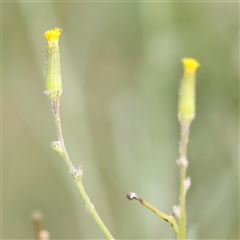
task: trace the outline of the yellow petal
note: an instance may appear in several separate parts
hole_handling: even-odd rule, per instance
[[[184,70],[188,71],[189,70],[195,71],[200,65],[195,59],[191,58],[183,58],[182,61],[184,69]]]
[[[44,33],[44,37],[45,37],[49,48],[51,49],[54,46],[58,46],[58,43],[60,35],[62,31],[61,29],[57,28],[49,30]]]

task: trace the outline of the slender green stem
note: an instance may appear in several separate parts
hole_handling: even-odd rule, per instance
[[[99,227],[102,231],[106,237],[107,239],[112,240],[114,239],[102,221],[95,209],[88,196],[87,195],[85,190],[82,184],[81,178],[82,176],[82,170],[83,169],[79,168],[76,169],[72,163],[65,147],[60,118],[59,108],[60,104],[60,99],[58,98],[52,100],[52,108],[55,119],[56,130],[57,132],[58,140],[60,144],[61,151],[58,152],[62,155],[66,162],[78,188],[81,195],[90,213],[95,220]]]
[[[179,199],[180,214],[179,219],[179,234],[178,238],[179,240],[183,240],[185,239],[186,223],[186,212],[185,208],[186,196],[184,188],[184,180],[186,177],[186,168],[182,167],[180,167],[180,182]]]
[[[138,201],[144,206],[155,213],[157,216],[170,223],[176,235],[178,236],[179,232],[179,229],[176,221],[172,214],[170,216],[157,209],[149,203],[143,199],[137,196],[137,194],[133,193],[128,193],[127,196],[128,199],[130,200],[134,199]]]
[[[60,105],[60,99],[58,98],[52,100],[52,108],[55,119],[56,130],[58,138],[59,143],[60,142],[62,150],[63,151],[61,155],[62,155],[66,162],[69,168],[70,172],[73,172],[75,168],[72,163],[69,156],[67,151],[65,147],[62,131],[60,117],[59,109]]]
[[[179,206],[180,210],[179,221],[179,232],[178,239],[181,240],[185,240],[186,236],[185,237],[186,227],[186,206],[185,208],[186,202],[186,196],[187,188],[185,184],[184,185],[186,178],[186,174],[188,163],[186,158],[187,148],[189,136],[189,130],[190,124],[187,124],[181,123],[181,138],[179,146],[179,149],[180,157],[178,161],[178,164],[180,168],[180,179],[179,198]]]
[[[87,195],[85,190],[82,184],[82,183],[81,179],[76,179],[76,181],[75,181],[81,195],[86,205],[88,210],[100,228],[106,237],[107,239],[111,240],[115,239],[113,237],[105,225],[102,221],[95,209],[94,205],[91,202],[88,196]]]

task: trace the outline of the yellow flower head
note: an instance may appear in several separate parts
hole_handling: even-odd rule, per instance
[[[49,48],[51,49],[54,46],[58,46],[59,37],[62,31],[62,30],[58,28],[54,28],[56,29],[49,30],[44,33],[44,37],[45,37]]]
[[[197,69],[200,65],[195,59],[191,58],[183,58],[182,61],[184,69],[184,70],[189,71],[196,71]]]
[[[195,91],[196,79],[196,71],[197,69],[200,65],[195,59],[191,58],[183,58],[182,61],[184,70],[179,92],[178,113],[178,117],[180,122],[186,124],[190,124],[194,118],[195,116],[196,109],[195,102],[195,95],[196,89]]]
[[[59,37],[61,33],[61,29],[57,28],[54,29],[50,30],[49,30],[44,33],[44,35],[47,41],[46,57],[45,66],[45,85],[46,89],[45,92],[49,97],[52,101],[52,99],[56,99],[60,97],[62,93],[61,71],[60,68],[60,57],[58,41],[59,41]]]

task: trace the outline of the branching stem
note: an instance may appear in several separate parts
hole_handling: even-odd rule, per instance
[[[81,195],[90,213],[108,240],[114,240],[113,236],[111,234],[107,228],[102,221],[95,209],[93,204],[91,202],[82,184],[82,176],[83,172],[81,167],[80,167],[76,169],[72,163],[65,147],[60,118],[59,108],[60,104],[60,99],[53,99],[52,102],[52,110],[55,118],[56,132],[57,130],[58,142],[60,143],[61,151],[58,152],[63,156],[65,160],[78,188]]]
[[[132,200],[134,199],[138,201],[144,206],[156,214],[157,216],[170,223],[176,235],[178,236],[179,230],[177,223],[173,215],[170,215],[170,216],[157,209],[149,203],[143,199],[137,196],[137,194],[131,192],[127,194],[127,198],[130,200]]]
[[[63,150],[63,154],[61,154],[66,162],[66,163],[68,166],[71,174],[75,169],[75,168],[72,163],[69,156],[67,151],[65,147],[62,131],[61,124],[59,108],[60,106],[60,98],[57,99],[53,99],[52,102],[52,109],[55,119],[56,130],[58,139],[59,143],[60,142],[62,150]]]
[[[69,156],[65,147],[60,118],[59,107],[60,109],[60,97],[62,93],[62,86],[60,64],[59,40],[62,30],[57,28],[46,31],[44,34],[47,42],[46,64],[45,69],[45,79],[46,77],[45,86],[46,88],[44,92],[47,94],[51,102],[53,114],[54,114],[56,129],[58,141],[52,141],[51,147],[61,155],[64,159],[70,171],[70,173],[73,177],[82,197],[88,208],[92,216],[96,221],[98,225],[107,238],[112,240],[113,238],[108,230],[101,220],[86,193],[81,182],[82,178],[83,171],[81,167],[75,168],[71,161]]]

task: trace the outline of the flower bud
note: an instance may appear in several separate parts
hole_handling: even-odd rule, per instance
[[[191,58],[183,58],[182,61],[184,70],[183,75],[181,82],[179,94],[178,111],[178,118],[180,123],[189,124],[191,123],[195,116],[195,93],[196,75],[196,71],[197,69],[200,65],[195,59]]]
[[[61,33],[61,29],[57,28],[54,29],[50,30],[49,30],[44,33],[44,37],[46,38],[47,44],[47,49],[45,67],[45,85],[46,89],[45,92],[49,97],[51,99],[55,99],[60,97],[62,93],[61,70],[60,72],[60,58],[58,40],[59,42],[59,37]]]

